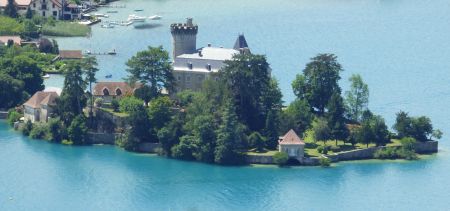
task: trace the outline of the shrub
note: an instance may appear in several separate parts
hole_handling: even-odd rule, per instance
[[[49,129],[47,125],[42,123],[35,123],[32,128],[32,129],[29,134],[30,138],[35,139],[44,139],[48,140],[49,138]]]
[[[94,102],[96,107],[102,107],[103,103],[103,99],[102,98],[98,98],[94,100],[96,101]]]
[[[320,158],[319,162],[320,166],[325,167],[329,167],[331,164],[331,162],[329,158],[325,158],[324,157]]]
[[[28,121],[26,121],[24,125],[21,129],[21,130],[23,134],[23,135],[28,136],[29,136],[32,129],[33,129],[33,125],[29,119]]]
[[[62,140],[61,144],[66,145],[73,145],[73,142],[65,139],[63,140]]]
[[[119,105],[120,107],[118,100],[114,99],[111,101],[111,105],[114,112],[118,112],[119,110]]]
[[[273,155],[273,159],[275,163],[281,166],[281,165],[285,165],[287,162],[289,158],[287,153],[283,152],[277,152]]]
[[[129,113],[132,111],[138,110],[139,108],[143,106],[144,102],[141,100],[133,96],[129,96],[129,97],[122,98],[119,103],[120,111],[123,112]]]
[[[62,123],[59,119],[55,118],[57,119],[50,119],[48,123],[49,135],[49,140],[53,142],[60,142],[62,139],[64,133],[64,129]]]
[[[327,154],[330,149],[330,147],[328,146],[319,146],[317,149],[318,152],[322,154]]]
[[[79,116],[75,117],[68,128],[68,134],[69,140],[73,142],[73,144],[77,145],[81,145],[86,144],[87,140],[87,134],[86,119],[81,115],[77,115]]]
[[[13,109],[11,109],[8,113],[8,122],[11,126],[15,124],[14,123],[20,120],[20,119],[23,115]]]

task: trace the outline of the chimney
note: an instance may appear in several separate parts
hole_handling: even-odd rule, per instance
[[[202,51],[200,50],[199,49],[198,54],[201,58],[203,55],[202,56]]]
[[[191,18],[187,18],[187,20],[186,24],[188,27],[192,27],[193,25],[193,19]]]
[[[213,45],[210,43],[208,43],[207,46],[210,47]]]

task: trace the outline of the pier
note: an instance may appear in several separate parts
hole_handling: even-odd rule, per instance
[[[106,4],[102,4],[104,5],[98,5],[99,7],[114,8],[126,8],[126,6],[124,3],[123,5],[117,4],[110,4],[112,5]]]

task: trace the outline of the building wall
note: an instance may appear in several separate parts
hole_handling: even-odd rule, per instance
[[[304,145],[286,145],[282,144],[284,145],[279,145],[279,151],[282,152],[286,152],[290,158],[291,157],[292,157],[300,159],[304,157]]]
[[[180,55],[184,54],[188,54],[195,53],[196,51],[196,34],[188,33],[174,33],[172,37],[173,53],[173,58],[175,58]]]
[[[189,89],[189,90],[198,91],[200,90],[205,79],[209,78],[210,74],[211,73],[205,72],[184,71],[180,71],[174,70],[173,75],[174,73],[175,81],[176,81],[175,90],[178,92]]]
[[[56,19],[60,19],[61,17],[61,8],[58,8],[58,6],[49,0],[35,0],[31,2],[30,7],[35,13],[37,15],[45,17],[53,17]]]
[[[24,117],[25,121],[31,120],[30,121],[33,123],[37,121],[39,121],[39,116],[40,118],[39,112],[40,114],[39,109],[36,109],[26,106],[24,108]]]

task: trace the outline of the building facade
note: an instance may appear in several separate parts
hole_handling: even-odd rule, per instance
[[[173,65],[175,81],[175,92],[179,92],[187,89],[197,91],[201,89],[204,80],[209,79],[217,79],[217,74],[220,69],[225,66],[224,61],[231,60],[234,55],[242,53],[250,53],[247,43],[243,34],[239,36],[233,48],[214,47],[210,44],[205,47],[197,49],[196,44],[196,38],[198,30],[198,26],[194,24],[192,18],[188,18],[186,23],[181,23],[171,24],[171,28],[173,51]]]
[[[141,85],[137,84],[133,87],[131,87],[128,83],[124,82],[99,82],[97,83],[96,83],[93,90],[93,94],[95,98],[102,98],[104,103],[109,103],[114,99],[119,99],[123,96],[125,95],[134,94],[135,90],[141,87]]]
[[[298,160],[302,160],[304,157],[304,148],[305,144],[303,140],[302,141],[292,128],[291,130],[286,133],[283,137],[280,137],[278,149],[279,149],[279,152],[284,152],[288,154],[289,158],[297,159]]]
[[[57,92],[49,91],[38,91],[25,103],[23,104],[24,110],[24,117],[25,121],[31,121],[32,123],[37,122],[47,122],[49,118],[53,111],[53,106],[56,106],[55,101],[58,96],[59,96]]]

